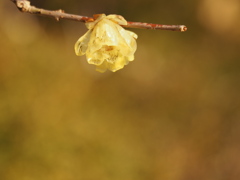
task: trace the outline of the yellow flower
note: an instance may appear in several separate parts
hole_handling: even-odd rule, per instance
[[[137,36],[136,34],[121,27],[120,25],[127,25],[127,21],[123,17],[119,15],[110,15],[106,16],[105,14],[100,14],[95,21],[86,23],[86,27],[89,29],[88,32],[78,39],[75,45],[75,51],[76,55],[80,56],[86,54],[86,56],[88,63],[96,65],[96,70],[100,72],[104,72],[108,69],[114,72],[124,67],[124,65],[127,65],[129,61],[134,61],[134,54],[136,50],[137,46],[136,42]]]

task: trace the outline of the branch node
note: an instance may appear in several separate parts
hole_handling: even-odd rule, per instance
[[[65,11],[61,9],[60,9],[58,10],[56,10],[58,11],[56,12],[65,13]]]
[[[15,2],[17,3],[16,4],[19,10],[23,12],[28,12],[31,8],[30,1],[23,0],[19,0]]]
[[[55,19],[58,21],[63,18],[64,18],[62,14],[61,16],[62,13],[65,13],[64,10],[60,9],[58,10],[57,10],[54,12],[61,13],[59,14],[61,15],[57,15],[56,14]]]

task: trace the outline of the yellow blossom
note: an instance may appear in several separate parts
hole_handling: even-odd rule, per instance
[[[120,25],[127,25],[127,21],[123,17],[119,15],[110,15],[106,16],[105,14],[100,14],[95,21],[86,23],[86,27],[89,29],[88,32],[78,39],[75,45],[75,51],[76,55],[80,56],[86,54],[86,56],[88,63],[96,65],[96,70],[100,72],[104,72],[108,69],[113,72],[123,68],[130,61],[134,61],[134,54],[136,50],[137,46],[136,42],[137,36],[136,34],[121,27]]]

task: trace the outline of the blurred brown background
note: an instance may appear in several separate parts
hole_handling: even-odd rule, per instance
[[[117,73],[108,72],[102,74],[95,71],[95,66],[87,64],[85,57],[76,57],[73,47],[75,43],[87,30],[84,24],[72,21],[62,20],[58,22],[51,18],[20,13],[10,0],[1,0],[0,5],[0,167],[0,180],[7,180],[149,180],[238,180],[240,176],[240,32],[240,0],[202,0],[194,1],[140,0],[136,1],[118,0],[57,1],[53,0],[32,1],[33,5],[43,8],[55,10],[60,8],[70,13],[89,16],[100,13],[123,15],[128,21],[135,21],[166,24],[185,24],[189,30],[183,33],[175,32],[130,29],[139,35],[135,60]]]

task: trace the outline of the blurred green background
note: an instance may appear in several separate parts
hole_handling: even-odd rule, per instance
[[[83,23],[64,20],[58,22],[51,18],[21,13],[10,0],[1,0],[0,5],[0,160],[0,180],[7,180],[149,180],[238,180],[240,176],[240,32],[240,0],[186,0],[182,1],[152,0],[114,0],[62,1],[52,0],[32,1],[32,4],[42,8],[56,10],[61,8],[67,12],[88,16],[100,13],[119,14],[129,21],[135,21],[165,24],[185,24],[189,31],[182,33],[176,32],[130,29],[138,34],[138,47],[134,61],[115,73],[107,72],[103,74],[96,72],[94,66],[87,64],[85,57],[76,57],[73,47],[75,43],[87,30]]]

